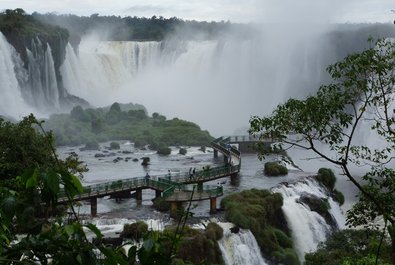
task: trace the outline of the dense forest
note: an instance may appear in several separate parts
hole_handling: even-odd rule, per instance
[[[172,36],[177,35],[178,38],[185,39],[217,39],[222,36],[230,34],[245,38],[253,36],[252,26],[242,24],[238,24],[227,22],[186,21],[175,17],[168,18],[153,16],[151,18],[139,17],[101,16],[97,14],[93,14],[90,16],[80,16],[69,14],[57,14],[49,13],[45,14],[33,13],[32,16],[38,20],[46,23],[60,26],[66,28],[73,34],[81,36],[100,30],[101,38],[111,40],[125,41],[127,40],[150,41],[159,41],[164,39],[168,36]]]

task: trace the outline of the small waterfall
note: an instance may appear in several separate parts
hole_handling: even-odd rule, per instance
[[[9,44],[2,33],[0,31],[0,95],[1,93],[0,102],[0,115],[3,115],[13,117],[19,117],[25,115],[29,112],[29,107],[25,103],[22,94],[21,88],[18,83],[18,77],[23,78],[25,77],[24,73],[17,73],[16,70],[22,68],[22,63],[14,48]]]
[[[305,253],[315,251],[319,243],[325,241],[328,235],[333,229],[320,214],[310,210],[309,206],[304,204],[299,201],[301,195],[306,194],[312,195],[316,197],[326,199],[330,206],[329,212],[333,218],[337,227],[334,229],[341,229],[345,227],[345,220],[339,205],[328,196],[326,190],[319,185],[316,181],[310,178],[305,178],[307,179],[290,184],[281,185],[273,189],[273,192],[278,192],[282,194],[284,199],[284,203],[282,208],[287,220],[288,225],[292,232],[292,236],[294,241],[294,247],[298,254],[299,257],[303,262]]]
[[[234,226],[232,223],[217,223],[222,227],[224,231],[224,235],[222,239],[218,241],[223,257],[224,261],[226,265],[267,265],[266,261],[262,257],[261,252],[253,234],[248,230],[241,229],[237,234],[231,233],[230,228]]]

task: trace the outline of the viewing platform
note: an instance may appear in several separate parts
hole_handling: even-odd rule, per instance
[[[183,202],[192,201],[210,200],[210,213],[215,213],[217,208],[216,205],[216,198],[223,195],[223,190],[222,186],[211,186],[203,185],[203,183],[225,177],[234,177],[238,175],[240,171],[241,162],[240,151],[234,147],[229,145],[231,139],[220,137],[212,142],[211,145],[214,150],[214,156],[218,158],[218,152],[223,153],[225,165],[214,167],[209,166],[192,174],[185,172],[163,176],[140,177],[118,180],[94,185],[84,186],[82,192],[73,198],[74,201],[86,200],[90,200],[91,208],[91,216],[97,216],[97,199],[106,196],[111,196],[117,198],[131,197],[131,191],[135,191],[135,196],[137,200],[142,200],[142,189],[149,189],[155,190],[155,197],[163,197],[167,201],[171,203],[171,216],[175,216],[176,210],[181,207]],[[65,203],[68,199],[64,191],[59,193],[58,198],[58,203]]]

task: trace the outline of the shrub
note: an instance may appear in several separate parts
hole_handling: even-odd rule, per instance
[[[121,237],[133,239],[137,241],[142,238],[145,233],[147,233],[148,229],[148,225],[144,222],[142,221],[138,221],[138,222],[130,224],[125,224],[122,232],[121,233]]]
[[[343,205],[345,201],[345,199],[343,193],[339,191],[336,189],[334,189],[332,193],[332,195],[333,199],[339,203],[341,205]]]
[[[336,180],[336,178],[332,170],[327,168],[321,168],[318,170],[318,174],[316,177],[317,181],[326,187],[331,191],[333,191],[335,186]]]
[[[184,148],[180,148],[179,150],[179,154],[184,155],[188,154],[187,153],[187,150]]]
[[[171,149],[169,147],[165,146],[162,146],[158,148],[157,153],[158,154],[163,155],[167,155],[171,154]]]
[[[110,145],[110,149],[115,150],[119,150],[120,148],[120,144],[117,142],[111,142]]]
[[[85,147],[81,148],[81,150],[99,150],[100,148],[99,143],[97,141],[93,140],[89,140],[85,143]]]
[[[264,166],[264,171],[266,175],[271,176],[275,176],[284,175],[288,174],[288,170],[285,166],[281,165],[277,162],[266,162]]]
[[[223,237],[223,231],[222,227],[221,227],[216,223],[211,222],[207,225],[205,235],[206,233],[206,237],[212,240],[218,241],[219,240]]]

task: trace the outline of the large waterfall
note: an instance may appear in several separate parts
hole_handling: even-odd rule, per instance
[[[312,89],[316,89],[322,78],[322,73],[329,56],[327,52],[323,52],[324,47],[314,46],[306,40],[294,47],[290,44],[273,45],[258,38],[253,40],[238,40],[234,39],[220,40],[192,41],[170,40],[160,42],[106,41],[83,40],[77,51],[68,45],[66,49],[66,58],[61,70],[64,86],[70,93],[85,99],[95,106],[109,105],[115,102],[135,102],[143,104],[152,112],[159,112],[169,117],[178,117],[196,122],[204,128],[215,134],[230,134],[235,128],[247,125],[250,115],[268,113],[281,101],[291,96],[302,96]],[[220,122],[228,116],[232,116],[232,124]]]

